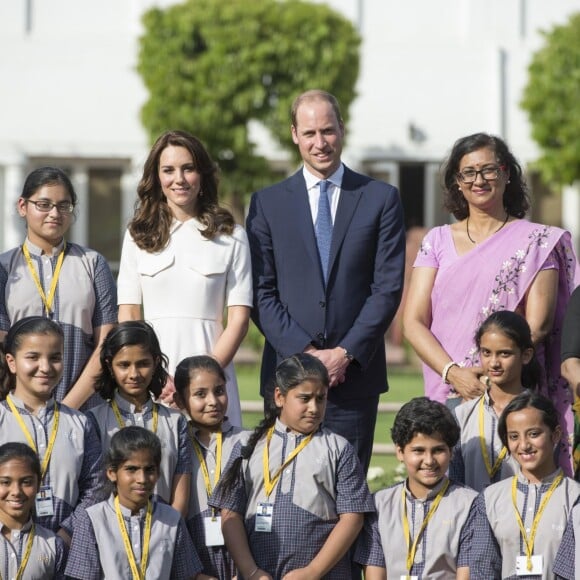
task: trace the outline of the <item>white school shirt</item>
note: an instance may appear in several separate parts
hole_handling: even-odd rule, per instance
[[[53,319],[61,323],[64,334],[64,373],[53,393],[57,400],[62,400],[79,377],[85,365],[96,347],[93,336],[95,328],[117,322],[116,286],[109,267],[104,257],[91,249],[67,241],[66,250],[53,302]],[[0,330],[7,331],[14,322],[28,316],[43,316],[44,306],[35,283],[29,271],[22,249],[18,246],[0,255]],[[31,259],[46,294],[49,293],[58,256],[63,248],[64,240],[48,255],[43,250],[26,239],[25,243],[30,253]],[[94,393],[83,406],[83,411],[102,402],[102,398]]]
[[[62,540],[49,530],[39,525],[35,525],[32,547],[23,575],[23,580],[48,580],[61,577],[64,570],[65,547]],[[11,530],[10,542],[0,533],[0,574],[3,579],[15,579],[25,553],[32,525],[32,518],[19,530]],[[3,526],[0,521],[0,530]]]
[[[397,579],[408,574],[406,566],[407,555],[403,525],[402,490],[405,489],[408,522],[411,536],[414,541],[438,493],[448,479],[444,477],[423,499],[417,499],[408,490],[406,481],[379,491],[374,495],[377,522],[373,523],[366,522],[355,556],[355,561],[363,565],[385,566],[388,578]],[[437,509],[433,514],[418,543],[411,573],[425,579],[434,580],[455,580],[457,568],[467,565],[467,547],[461,544],[462,533],[469,520],[477,492],[467,487],[451,482]],[[384,556],[384,563],[379,560]]]
[[[66,572],[74,578],[94,578],[98,577],[97,562],[102,571],[101,578],[119,580],[131,579],[132,575],[116,515],[113,494],[108,499],[92,506],[79,518],[78,529],[73,536]],[[145,576],[145,580],[173,580],[172,572],[178,575],[179,580],[193,578],[201,571],[201,565],[190,538],[181,515],[169,505],[154,501],[149,547],[149,557]],[[136,562],[139,569],[143,547],[144,523],[146,516],[146,508],[141,509],[137,514],[132,515],[131,510],[119,505]],[[79,570],[83,563],[83,554],[88,554],[89,566]],[[182,564],[176,568],[175,563],[177,557]],[[93,538],[93,543],[87,544],[89,538]]]
[[[276,578],[281,578],[291,570],[308,565],[324,544],[342,513],[359,513],[374,512],[374,506],[360,463],[352,446],[347,440],[325,428],[321,428],[313,434],[312,439],[283,471],[271,495],[267,497],[264,488],[263,453],[266,442],[265,436],[258,441],[251,457],[242,462],[240,481],[226,492],[219,484],[209,503],[213,507],[230,510],[243,514],[249,545],[257,565]],[[307,436],[292,432],[277,418],[269,449],[269,464],[272,475]],[[273,503],[272,533],[256,532],[254,523],[259,503]],[[350,557],[346,554],[328,574],[328,578],[347,578],[350,573]],[[277,537],[286,539],[278,542]]]
[[[456,407],[454,411],[460,428],[460,439],[454,449],[449,474],[451,479],[465,484],[477,491],[481,491],[489,485],[510,477],[518,472],[519,466],[513,457],[508,453],[494,477],[490,479],[484,460],[480,444],[479,421],[480,401],[483,396],[484,402],[484,436],[491,466],[494,465],[503,447],[497,430],[498,418],[490,402],[489,394],[487,390],[482,397],[463,403]]]
[[[187,432],[187,423],[185,417],[177,411],[158,404],[158,418],[157,435],[161,442],[162,450],[160,469],[160,475],[154,491],[166,502],[170,504],[172,492],[174,475],[182,473],[191,473],[191,462],[183,459],[191,457],[191,444]],[[113,410],[109,402],[89,410],[89,414],[92,415],[101,439],[103,455],[107,453],[112,437],[120,428]],[[124,426],[134,425],[142,427],[153,432],[153,402],[150,398],[143,406],[143,410],[139,413],[135,412],[135,406],[119,395],[116,390],[114,397],[124,421]]]
[[[207,492],[200,463],[194,450],[191,457],[193,461],[191,487],[188,515],[188,520],[202,513],[208,509],[208,501]],[[226,418],[222,425],[222,450],[220,471],[221,475],[220,477],[224,475],[232,452],[237,445],[243,445],[251,435],[251,431],[245,430],[239,427],[232,426]],[[200,446],[204,455],[207,469],[209,474],[211,485],[214,486],[214,480],[217,460],[216,453],[216,434],[212,434],[209,445],[206,446],[196,438],[196,430],[191,423],[190,426],[191,432]]]
[[[96,431],[85,414],[59,403],[60,410],[58,430],[49,465],[43,484],[50,486],[53,494],[54,516],[33,516],[36,522],[56,533],[61,526],[71,535],[78,511],[94,504],[104,478],[101,447]],[[54,399],[49,399],[43,408],[34,416],[26,410],[24,403],[12,394],[8,395],[19,411],[26,426],[35,443],[42,464],[54,422]],[[15,416],[7,406],[7,401],[0,403],[0,444],[11,442],[29,443]]]
[[[526,554],[515,514],[512,498],[512,477],[487,487],[483,493],[487,517],[501,552],[502,562],[502,578],[515,577],[517,557]],[[550,580],[554,578],[552,570],[554,559],[561,541],[571,509],[580,495],[580,484],[569,477],[564,477],[552,495],[543,512],[537,531],[534,544],[534,554],[541,554],[543,558],[543,569],[542,580]],[[532,522],[541,501],[554,479],[562,471],[559,469],[547,477],[539,484],[530,483],[519,471],[516,503],[529,538]]]

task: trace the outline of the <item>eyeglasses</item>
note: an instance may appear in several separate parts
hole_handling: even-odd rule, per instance
[[[465,183],[469,184],[474,183],[477,179],[479,173],[483,178],[483,179],[488,181],[497,179],[500,173],[504,168],[503,166],[495,166],[493,167],[487,167],[481,170],[469,169],[465,169],[462,171],[458,172],[457,176]]]
[[[25,199],[24,202],[31,203],[35,206],[37,210],[43,213],[49,213],[52,209],[56,207],[57,211],[62,214],[71,214],[74,210],[74,204],[71,202],[62,201],[64,202],[54,203],[47,200],[41,200],[37,201],[29,199]]]

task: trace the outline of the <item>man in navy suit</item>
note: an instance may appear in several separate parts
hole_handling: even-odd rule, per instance
[[[366,471],[370,462],[379,395],[388,389],[384,341],[384,335],[397,310],[402,292],[405,254],[405,236],[401,203],[397,188],[352,171],[341,163],[344,126],[336,98],[324,91],[312,90],[301,94],[293,103],[291,133],[305,166],[288,179],[253,194],[247,220],[247,230],[251,247],[254,288],[253,319],[266,338],[261,371],[261,392],[267,405],[272,394],[274,369],[281,360],[297,352],[307,352],[319,358],[328,370],[331,382],[324,425],[347,438],[354,446]]]

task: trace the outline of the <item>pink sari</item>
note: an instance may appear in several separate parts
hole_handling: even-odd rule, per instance
[[[573,432],[572,395],[565,380],[560,376],[560,342],[563,316],[571,293],[580,281],[580,275],[569,232],[553,227],[517,219],[466,254],[458,256],[455,250],[449,225],[435,228],[427,234],[418,253],[414,266],[434,267],[438,269],[431,297],[432,315],[431,330],[451,358],[462,366],[478,366],[479,360],[473,334],[490,313],[500,310],[517,310],[525,307],[525,296],[538,272],[544,269],[554,267],[559,269],[559,280],[555,320],[552,331],[537,351],[544,373],[540,390],[554,401],[561,417],[563,440],[561,464],[570,466],[570,445]],[[432,369],[423,364],[426,397],[443,402],[450,396],[450,389]]]

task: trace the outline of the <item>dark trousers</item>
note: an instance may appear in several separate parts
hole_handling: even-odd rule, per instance
[[[367,472],[370,464],[378,407],[379,395],[362,399],[339,399],[332,396],[332,389],[329,394],[323,426],[346,438],[354,447],[365,473]]]
[[[347,439],[355,448],[365,474],[367,473],[371,458],[378,407],[379,396],[362,399],[346,400],[334,398],[331,391],[328,398],[325,417],[323,423],[325,427]],[[362,576],[360,567],[353,561],[355,545],[349,550],[348,555],[351,560],[351,580],[360,580]]]

